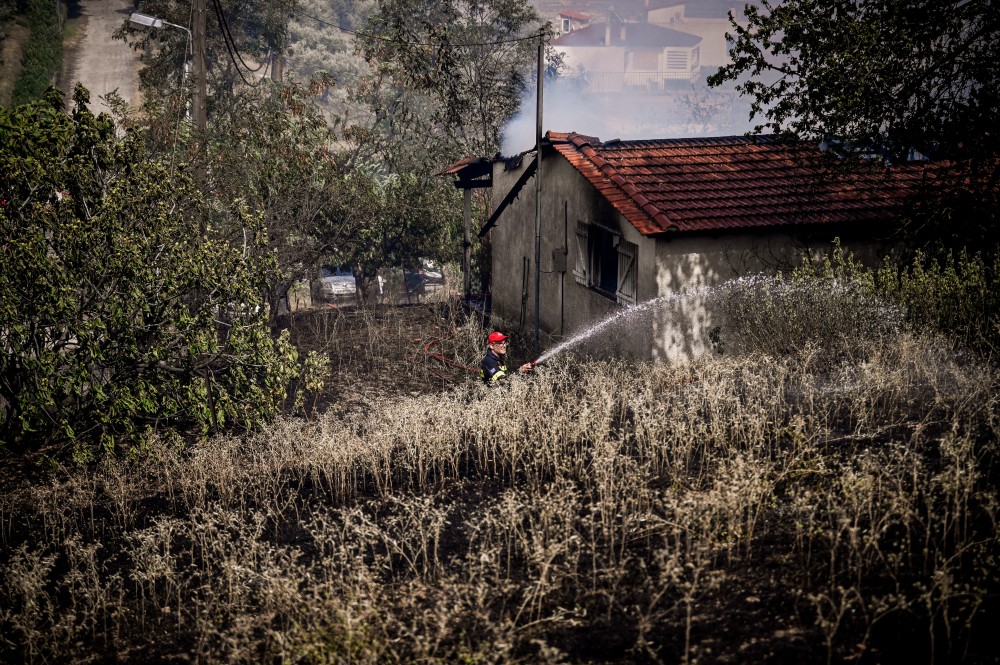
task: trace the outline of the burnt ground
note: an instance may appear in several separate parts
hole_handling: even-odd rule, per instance
[[[322,392],[307,399],[305,415],[363,413],[375,400],[437,393],[463,383],[477,381],[478,361],[485,347],[483,337],[489,329],[480,319],[470,322],[448,302],[361,309],[352,306],[328,307],[299,312],[279,320],[303,355],[311,351],[330,357],[330,375]],[[697,600],[700,611],[690,618],[691,662],[714,663],[771,663],[781,665],[825,661],[828,655],[808,602],[795,592],[787,557],[786,529],[779,523],[769,523],[759,530],[766,535],[755,547],[755,557],[732,569],[726,581]],[[684,656],[684,622],[678,609],[678,620],[662,622],[657,632],[646,636],[653,648],[645,653],[634,651],[637,634],[610,621],[596,620],[552,636],[552,642],[573,662],[679,662]],[[903,620],[880,625],[863,650],[840,654],[834,662],[927,662],[926,626]],[[7,458],[0,476],[0,491],[51,478],[56,464],[42,454]],[[493,493],[488,483],[455,486],[457,512],[464,513]],[[944,657],[940,662],[998,663],[988,643],[977,639],[962,658]],[[530,337],[506,326],[492,322],[513,337],[511,365],[529,360]],[[997,607],[992,601],[977,620],[976,635],[989,637],[985,624]],[[844,617],[845,633],[852,632],[853,617]],[[145,653],[155,659],[169,654]]]
[[[479,314],[465,314],[456,301],[380,307],[366,310],[354,306],[324,307],[299,312],[281,319],[278,325],[289,330],[293,342],[303,355],[312,351],[329,355],[331,374],[322,393],[307,399],[308,415],[332,410],[340,412],[362,408],[372,398],[436,393],[453,385],[478,380],[479,364],[486,349],[485,338],[491,324],[512,337],[509,365],[517,365],[530,360],[531,341],[529,337],[501,321],[485,319]]]

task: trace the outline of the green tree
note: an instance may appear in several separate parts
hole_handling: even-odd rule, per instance
[[[535,76],[538,39],[548,37],[551,28],[541,21],[535,9],[523,0],[452,0],[430,3],[413,0],[378,0],[376,9],[358,35],[359,46],[370,67],[370,74],[361,80],[354,91],[369,107],[370,117],[353,127],[367,161],[381,163],[380,173],[396,175],[387,188],[375,188],[390,196],[374,199],[386,203],[389,210],[398,208],[390,202],[401,187],[410,191],[406,196],[415,197],[414,186],[427,188],[420,194],[421,206],[436,213],[403,215],[391,214],[383,222],[396,219],[392,233],[385,228],[371,231],[380,238],[407,237],[418,222],[432,225],[421,232],[423,241],[405,245],[412,248],[433,237],[439,254],[454,259],[461,248],[459,196],[449,183],[427,177],[461,156],[492,156],[500,150],[503,127],[519,111],[521,101]],[[392,247],[396,242],[384,242],[383,246]]]
[[[288,26],[288,69],[302,79],[310,80],[328,77],[333,82],[323,90],[322,105],[338,116],[354,122],[368,114],[363,102],[352,93],[352,89],[370,72],[366,61],[357,51],[353,34],[362,28],[375,5],[374,0],[299,0]]]
[[[976,245],[991,240],[996,222],[1000,115],[997,108],[1000,97],[1000,18],[989,0],[786,0],[780,3],[766,0],[746,7],[746,25],[735,24],[730,63],[708,78],[712,86],[735,80],[739,91],[752,98],[752,116],[762,121],[756,131],[785,132],[802,139],[837,139],[856,152],[879,152],[892,162],[906,160],[913,150],[952,162],[953,169],[928,200],[921,202],[910,227],[911,237],[924,245],[930,240],[948,245]]]
[[[491,156],[499,150],[503,126],[519,110],[521,97],[535,70],[538,39],[548,34],[548,26],[543,24],[534,8],[523,0],[451,0],[431,3],[414,0],[379,0],[377,9],[360,35],[362,51],[374,69],[364,92],[376,116],[377,128],[389,137],[406,136],[419,151],[438,149],[444,159],[470,155]]]
[[[87,91],[78,86],[72,115],[64,113],[62,95],[51,89],[45,100],[0,112],[0,237],[4,238],[0,263],[0,348],[0,444],[29,445],[55,440],[72,442],[82,455],[135,440],[145,430],[171,426],[196,428],[251,427],[271,417],[282,404],[296,355],[285,339],[272,339],[262,301],[269,260],[255,249],[266,241],[260,220],[236,201],[225,212],[206,203],[183,169],[151,157],[139,131],[130,131],[119,137],[111,117],[89,113]],[[234,244],[222,232],[222,226],[245,228],[245,244]],[[226,225],[211,223],[227,215]]]
[[[53,84],[62,64],[62,48],[61,9],[60,5],[49,0],[26,0],[21,8],[26,18],[31,32],[22,56],[21,65],[12,94],[12,105],[17,105],[41,98],[49,86]]]
[[[261,0],[207,0],[206,43],[206,57],[209,117],[229,105],[232,93],[244,87],[258,85],[261,78],[273,73],[273,66],[285,50],[288,20],[296,5],[295,0],[272,2]],[[188,35],[182,30],[138,28],[125,20],[116,35],[145,53],[144,65],[140,72],[140,85],[145,95],[173,96],[180,82],[179,74],[187,57]],[[191,3],[187,0],[142,0],[139,11],[182,26],[191,27]]]
[[[423,258],[445,261],[456,259],[458,250],[457,230],[461,221],[460,199],[450,183],[434,176],[428,171],[415,170],[387,172],[383,161],[361,160],[354,163],[343,180],[342,216],[355,218],[354,232],[331,258],[336,262],[352,265],[358,284],[359,294],[363,301],[370,301],[373,294],[371,288],[379,273],[393,266],[414,267]]]
[[[728,80],[740,81],[737,89],[753,98],[753,113],[764,118],[763,128],[776,132],[790,131],[802,137],[838,137],[887,150],[894,159],[904,159],[912,148],[953,157],[996,157],[998,142],[998,82],[1000,75],[1000,20],[988,0],[789,0],[779,3],[763,0],[762,7],[748,6],[746,27],[735,23],[735,39],[731,51],[732,61],[709,78],[714,86]]]
[[[209,131],[209,140],[205,154],[206,190],[223,201],[240,199],[263,220],[265,241],[258,249],[274,260],[267,275],[269,309],[273,321],[279,306],[293,284],[313,274],[320,261],[358,232],[359,226],[367,221],[345,203],[343,147],[310,96],[322,86],[320,82],[312,92],[293,83],[281,86],[266,83],[260,87],[241,91],[227,109],[220,109]],[[232,243],[242,243],[242,229],[234,226],[230,230]]]

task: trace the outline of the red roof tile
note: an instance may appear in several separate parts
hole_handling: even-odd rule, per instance
[[[585,14],[579,12],[571,11],[565,11],[559,13],[559,17],[567,18],[578,21],[578,22],[587,23],[591,20],[591,17]]]
[[[907,198],[917,190],[934,167],[917,163],[887,167],[878,172],[858,173],[834,177],[824,165],[826,157],[814,144],[788,144],[765,138],[732,137],[599,142],[598,138],[572,133],[548,132],[546,137],[557,152],[565,158],[639,231],[647,236],[671,231],[686,232],[788,225],[795,224],[888,220],[898,216]]]
[[[450,165],[443,170],[434,175],[444,175],[457,174],[470,165],[478,163],[483,160],[482,158],[470,157],[466,157]]]

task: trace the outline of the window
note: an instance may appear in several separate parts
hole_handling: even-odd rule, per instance
[[[571,24],[570,19],[566,18],[562,18],[562,33],[566,33],[570,32]]]
[[[578,221],[576,237],[577,242],[576,263],[574,273],[577,283],[601,293],[623,304],[635,304],[637,297],[637,245],[622,239],[621,235],[602,227]]]

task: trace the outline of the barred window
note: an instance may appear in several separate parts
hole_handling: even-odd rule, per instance
[[[687,71],[690,69],[689,60],[690,51],[678,49],[668,49],[666,52],[666,70],[679,71],[677,70]]]

